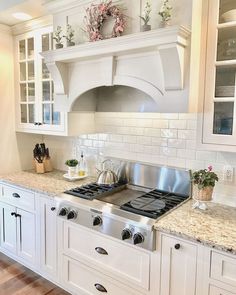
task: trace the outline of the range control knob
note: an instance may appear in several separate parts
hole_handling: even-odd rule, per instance
[[[59,213],[59,216],[66,216],[68,213],[68,209],[64,207],[62,208],[61,209]]]
[[[129,229],[125,229],[122,231],[121,238],[122,236],[122,240],[126,240],[131,238],[132,237],[132,233]]]
[[[102,218],[100,216],[96,216],[95,218],[94,216],[93,222],[93,226],[97,226],[102,225]]]
[[[139,244],[144,242],[144,236],[140,233],[136,233],[133,238],[133,241],[134,245]]]
[[[77,217],[77,212],[75,210],[71,210],[71,212],[70,210],[67,216],[68,221],[70,219],[76,219]]]

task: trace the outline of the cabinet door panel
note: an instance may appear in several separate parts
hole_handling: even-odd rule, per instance
[[[16,208],[12,206],[5,204],[0,204],[1,216],[0,215],[1,223],[1,247],[6,250],[14,254],[16,254],[17,247],[16,246],[17,241],[16,226],[16,217],[11,214],[16,212]]]
[[[53,276],[56,275],[57,269],[57,245],[56,240],[57,242],[56,215],[56,211],[50,209],[55,208],[55,202],[53,201],[42,198],[40,205],[40,216],[41,238],[41,267],[43,271]]]
[[[35,233],[36,222],[35,221],[35,215],[26,211],[19,209],[17,209],[17,215],[18,213],[17,222],[17,248],[18,256],[29,262],[33,264],[35,261],[36,252]]]
[[[161,295],[195,295],[196,283],[196,277],[197,255],[197,247],[194,245],[180,241],[176,239],[165,236],[162,236],[162,251],[161,274]]]

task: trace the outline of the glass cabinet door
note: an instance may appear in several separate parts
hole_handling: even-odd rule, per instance
[[[41,62],[42,72],[41,74],[42,78],[42,82],[41,80],[42,86],[42,120],[43,124],[48,125],[60,125],[61,121],[60,114],[60,112],[56,112],[54,109],[54,88],[52,78],[43,58],[42,58]],[[52,50],[53,48],[53,34],[51,33],[46,33],[41,36],[42,52],[45,51]]]
[[[35,120],[35,56],[34,51],[35,45],[35,41],[33,37],[31,37],[19,41],[18,54],[19,59],[20,85],[20,110],[21,112],[20,117],[21,123],[27,123],[34,124]]]
[[[233,138],[236,134],[235,125],[236,112],[235,108],[236,86],[236,0],[210,0],[209,10],[208,45],[207,43],[206,76],[204,122],[204,132],[205,136],[203,136],[205,143],[228,144],[232,144],[236,140]]]

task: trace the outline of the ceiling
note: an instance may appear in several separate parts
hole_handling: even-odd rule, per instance
[[[21,12],[26,13],[32,16],[32,18],[37,18],[46,14],[46,11],[42,4],[46,0],[1,0],[0,3],[0,24],[3,24],[11,26],[19,23],[23,21],[19,20],[18,20],[12,16],[12,13]]]

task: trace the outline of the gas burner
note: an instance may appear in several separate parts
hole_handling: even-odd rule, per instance
[[[125,184],[119,183],[118,183],[111,185],[99,185],[96,183],[91,183],[80,187],[78,187],[65,191],[65,193],[71,195],[82,198],[90,200],[97,199],[97,198],[106,196],[119,191],[123,189],[125,186]]]
[[[155,189],[131,201],[126,203],[120,207],[121,209],[137,214],[155,219],[156,219],[167,212],[180,204],[189,198],[189,196],[180,195],[162,191],[158,190]]]

